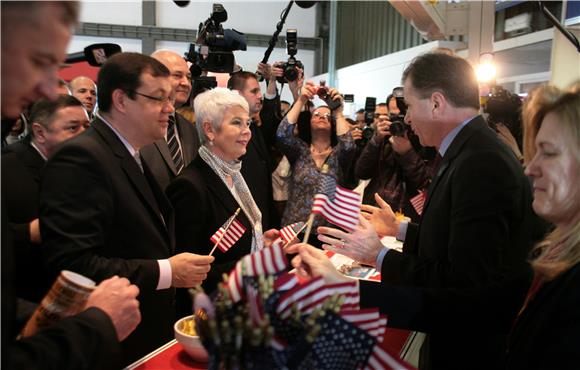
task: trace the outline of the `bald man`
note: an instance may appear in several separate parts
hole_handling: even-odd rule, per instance
[[[165,190],[170,182],[174,178],[196,157],[199,146],[199,137],[193,125],[179,114],[175,113],[170,120],[165,138],[143,148],[140,152],[142,157],[162,189]],[[176,108],[187,103],[192,88],[191,81],[191,74],[184,58],[175,52],[167,50],[159,50],[150,55],[159,61],[169,69],[171,78],[170,78],[175,99],[174,105]]]
[[[84,76],[79,76],[70,81],[70,86],[71,94],[79,100],[80,100],[89,115],[90,119],[92,116],[96,102],[96,95],[97,91],[95,82],[88,77]]]

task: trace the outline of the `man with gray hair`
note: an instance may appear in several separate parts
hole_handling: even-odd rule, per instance
[[[2,192],[1,242],[2,254],[2,369],[111,369],[119,366],[119,342],[125,339],[135,328],[141,319],[136,297],[140,291],[126,279],[114,277],[99,284],[90,296],[82,313],[62,320],[34,335],[17,341],[15,339],[20,329],[15,317],[19,304],[15,291],[15,266],[16,252],[5,204],[4,186]],[[65,1],[55,2],[2,2],[1,3],[1,25],[2,29],[1,48],[1,114],[3,119],[15,119],[24,108],[40,98],[54,99],[57,95],[58,68],[64,59],[67,45],[78,16],[78,3]]]
[[[143,159],[162,189],[165,190],[172,179],[196,157],[199,146],[199,136],[193,125],[178,113],[174,112],[170,117],[167,132],[164,138],[142,148],[140,152]],[[167,50],[159,50],[150,55],[168,68],[170,72],[170,79],[175,98],[175,109],[187,103],[192,89],[191,80],[191,73],[184,58],[175,52]]]

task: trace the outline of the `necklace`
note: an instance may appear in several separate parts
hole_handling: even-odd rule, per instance
[[[311,146],[311,152],[314,154],[323,154],[331,150],[331,146],[330,145],[324,149],[322,150],[318,150],[312,143]]]

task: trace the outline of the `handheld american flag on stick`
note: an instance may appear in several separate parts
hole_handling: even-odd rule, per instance
[[[280,230],[280,238],[283,246],[285,247],[286,246],[296,238],[299,233],[303,230],[306,225],[304,222],[298,222],[286,226],[281,229]]]
[[[414,197],[410,199],[410,202],[419,216],[421,216],[426,198],[426,194],[424,190],[420,190],[418,194]]]
[[[353,231],[359,223],[359,219],[361,202],[361,197],[359,193],[341,187],[336,184],[336,180],[332,176],[325,175],[322,180],[320,193],[315,195],[313,203],[312,213],[321,215],[329,222],[343,228],[348,231]]]
[[[218,248],[225,253],[230,248],[239,240],[246,230],[246,229],[236,218],[240,211],[240,208],[238,208],[233,216],[232,216],[214,233],[210,239],[214,246],[209,255],[212,255],[216,248]]]

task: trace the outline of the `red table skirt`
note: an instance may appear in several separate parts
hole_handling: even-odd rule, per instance
[[[182,348],[182,345],[173,340],[126,368],[126,370],[196,370],[207,369],[207,364],[194,361]],[[393,353],[400,353],[409,335],[409,331],[387,328],[382,346],[388,349]]]
[[[126,370],[199,370],[207,369],[207,364],[194,361],[183,349],[181,345],[175,340],[173,340],[126,368]]]

